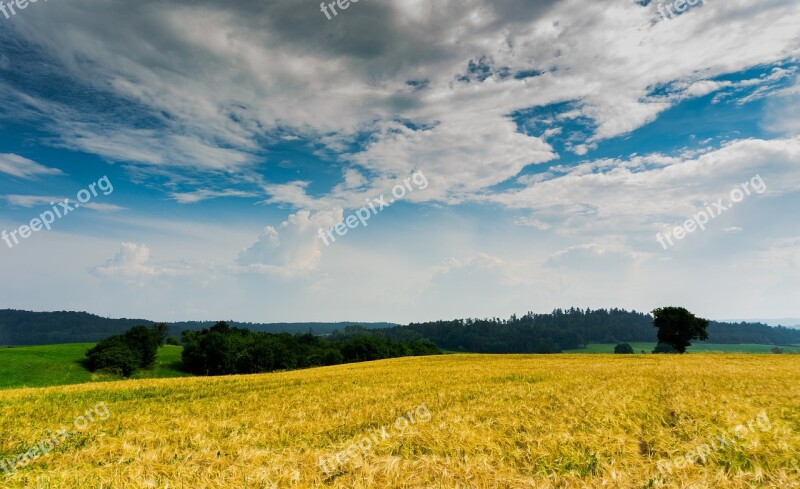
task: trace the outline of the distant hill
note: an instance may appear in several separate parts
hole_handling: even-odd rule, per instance
[[[548,314],[529,313],[521,317],[513,316],[508,319],[462,319],[411,324],[387,329],[373,330],[370,334],[406,341],[421,338],[430,339],[444,350],[486,353],[553,353],[561,351],[578,349],[592,343],[611,344],[625,342],[656,342],[656,331],[653,325],[653,319],[649,314],[618,309],[583,310],[573,308],[565,310],[558,309]],[[709,339],[706,343],[722,344],[800,345],[800,330],[757,323],[725,323],[710,321],[708,329]]]
[[[112,335],[121,333],[134,326],[155,324],[155,321],[140,319],[111,319],[84,312],[34,312],[6,309],[0,311],[0,345],[11,346],[38,345],[95,342]],[[229,321],[229,325],[259,331],[277,333],[304,333],[310,330],[317,335],[327,335],[336,330],[341,330],[348,326],[359,325],[369,328],[385,328],[397,325],[390,323],[364,323],[348,322],[326,323],[245,323]],[[169,322],[169,335],[179,337],[181,332],[186,329],[197,330],[212,326],[216,321],[193,322]]]
[[[411,324],[404,326],[388,323],[368,323],[348,322],[326,323],[247,323],[228,321],[231,326],[269,333],[305,333],[309,331],[317,335],[327,335],[356,325],[363,326],[376,335],[404,341],[426,338],[435,342],[439,347],[447,350],[495,353],[553,352],[578,348],[589,343],[656,342],[656,335],[651,316],[645,313],[615,309],[584,310],[572,308],[567,310],[558,309],[546,314],[529,313],[521,317],[481,319],[464,319]],[[35,312],[11,310],[0,310],[0,345],[17,346],[93,342],[124,331],[136,325],[154,324],[150,319],[110,319],[83,312]],[[800,345],[800,330],[786,327],[772,327],[762,323],[728,323],[710,321],[708,343],[724,344]],[[182,330],[196,330],[211,327],[215,321],[169,323],[169,335],[179,337]]]
[[[795,328],[800,328],[800,318],[780,318],[776,319],[741,319],[725,320],[721,322],[734,323],[744,322],[747,323],[762,323],[771,326],[781,326]]]

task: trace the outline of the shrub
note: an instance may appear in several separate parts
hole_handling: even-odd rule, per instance
[[[119,371],[123,376],[128,377],[140,366],[140,357],[130,347],[125,341],[122,336],[113,336],[103,340],[87,352],[89,367],[90,371]]]
[[[626,343],[620,343],[615,346],[614,353],[617,354],[632,354],[635,352],[634,351],[630,344]]]

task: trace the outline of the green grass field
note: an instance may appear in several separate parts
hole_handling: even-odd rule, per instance
[[[113,380],[118,380],[118,378],[106,375],[93,374],[84,366],[85,352],[95,344],[89,343],[4,348],[0,349],[0,389],[27,387],[40,387],[64,385]],[[152,367],[136,372],[133,377],[137,379],[182,377],[189,375],[181,371],[181,346],[163,346],[159,351],[156,362]]]
[[[695,344],[687,349],[687,353],[710,352],[735,353],[756,353],[767,354],[771,353],[772,345],[748,344]],[[616,344],[590,344],[584,349],[565,350],[564,353],[575,353],[598,354],[613,353]],[[643,350],[647,353],[651,353],[657,343],[640,342],[629,342],[635,353],[639,353]],[[785,353],[800,353],[800,346],[782,346]]]

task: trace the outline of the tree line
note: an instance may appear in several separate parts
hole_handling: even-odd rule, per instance
[[[653,326],[654,317],[649,314],[618,309],[586,309],[572,308],[567,310],[557,309],[549,314],[536,314],[531,312],[520,317],[513,315],[508,319],[493,318],[487,319],[463,319],[418,323],[371,331],[374,335],[388,338],[409,340],[427,338],[446,350],[482,353],[557,353],[563,350],[582,348],[591,343],[658,342],[657,333]],[[707,330],[708,337],[705,341],[712,343],[733,344],[751,343],[773,345],[800,344],[800,330],[786,327],[772,327],[762,324],[746,323],[732,324],[710,321]]]
[[[255,332],[244,328],[232,327],[225,322],[218,322],[212,327],[198,331],[186,330],[182,333],[182,357],[184,370],[189,373],[202,376],[259,373],[334,365],[408,356],[436,355],[442,353],[432,341],[424,339],[404,342],[367,335],[352,337],[335,336],[324,338],[309,333],[299,334]],[[155,361],[158,348],[166,341],[167,324],[149,326],[137,326],[122,334],[104,339],[86,353],[89,369],[128,377],[138,369],[150,366]]]
[[[591,343],[656,342],[656,337],[649,314],[619,309],[580,309],[572,308],[545,314],[529,313],[521,317],[480,319],[463,319],[417,323],[401,326],[385,323],[361,324],[372,330],[387,332],[382,336],[402,341],[428,338],[447,350],[499,353],[560,351]],[[153,326],[155,322],[135,319],[109,319],[85,313],[69,312],[51,312],[43,313],[0,309],[0,345],[33,345],[99,341],[112,335],[118,335],[137,325]],[[800,329],[773,327],[758,323],[746,323],[730,324],[711,321],[708,328],[709,342],[731,344],[749,343],[775,345],[800,344]],[[242,323],[228,322],[229,326],[271,333],[303,333],[310,330],[317,335],[329,335],[357,323]],[[213,327],[214,322],[185,322],[181,323],[167,323],[169,336],[179,337],[183,330],[197,331]]]
[[[442,353],[432,341],[422,339],[408,342],[370,336],[364,336],[356,338],[322,338],[311,333],[299,334],[255,332],[244,328],[231,327],[225,322],[219,322],[212,327],[196,331],[185,330],[182,335],[184,347],[182,355],[185,370],[196,375],[212,375],[245,374],[326,366],[408,356],[436,355]]]
[[[2,309],[0,313],[0,346],[17,346],[96,342],[113,335],[120,335],[131,328],[139,325],[150,326],[157,324],[167,324],[167,337],[180,337],[183,330],[199,330],[212,327],[217,321],[192,321],[163,323],[142,319],[116,319],[106,318],[84,312],[57,311],[53,312],[36,312],[7,309]],[[396,324],[389,323],[321,322],[295,323],[250,323],[229,321],[228,325],[259,331],[274,333],[303,333],[311,329],[316,335],[326,335],[350,325],[360,324],[375,328],[390,327]]]

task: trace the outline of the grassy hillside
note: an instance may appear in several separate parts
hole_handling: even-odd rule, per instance
[[[75,384],[94,381],[115,380],[105,376],[93,374],[87,370],[83,363],[86,351],[94,345],[93,343],[70,344],[7,348],[0,348],[0,389],[19,387],[38,387]],[[136,373],[133,378],[158,378],[187,376],[180,370],[181,360],[180,356],[181,348],[173,346],[164,346],[159,351],[156,363],[153,367]]]
[[[769,354],[774,346],[770,345],[746,344],[712,344],[700,343],[692,346],[687,349],[687,353],[712,352],[743,353],[758,353]],[[563,353],[613,353],[616,343],[610,344],[590,344],[584,349],[567,350]],[[635,352],[638,353],[643,350],[647,353],[651,353],[657,343],[639,342],[629,342]],[[800,346],[781,346],[785,353],[800,353]]]
[[[132,487],[253,488],[260,487],[418,488],[665,487],[800,487],[800,362],[791,355],[696,354],[692,355],[552,355],[455,355],[400,359],[273,374],[234,377],[139,380],[0,392],[0,460],[14,457],[42,439],[46,430],[57,430],[102,401],[108,410],[107,420],[97,419],[57,448],[7,477],[0,472],[0,484],[12,487]],[[704,451],[705,463],[682,463],[676,458],[710,443],[710,436],[741,434],[737,442]],[[320,457],[327,461],[329,474],[320,467]],[[671,458],[676,464],[666,469],[662,462]]]

